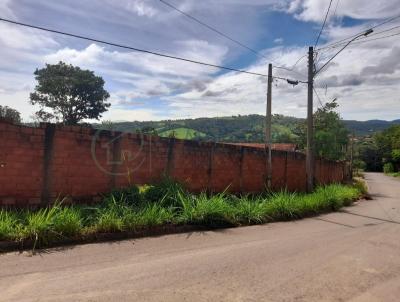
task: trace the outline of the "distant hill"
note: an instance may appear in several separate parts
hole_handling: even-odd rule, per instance
[[[382,131],[388,128],[393,125],[397,125],[400,124],[400,119],[399,119],[391,121],[379,120],[358,121],[354,120],[344,120],[344,122],[346,126],[350,131],[354,131],[357,135],[363,136],[372,134],[376,132]]]
[[[264,136],[263,129],[264,127],[265,117],[260,115],[240,115],[227,117],[187,119],[177,120],[151,121],[140,122],[136,121],[132,122],[120,122],[104,125],[95,124],[95,127],[112,127],[113,130],[124,131],[140,131],[158,134],[165,137],[174,136],[178,138],[210,141],[233,142],[264,142]],[[273,127],[272,132],[273,142],[284,143],[296,143],[298,138],[296,134],[299,125],[304,123],[304,119],[279,115],[274,115],[272,119]],[[374,120],[366,121],[345,120],[344,122],[349,131],[355,132],[357,136],[363,136],[372,134],[376,132],[381,131],[395,124],[400,124],[400,119],[393,121]]]

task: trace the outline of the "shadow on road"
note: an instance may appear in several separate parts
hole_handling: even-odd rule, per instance
[[[355,213],[346,211],[344,210],[339,210],[339,212],[351,215],[367,218],[373,219],[385,222],[397,224],[400,224],[400,222],[392,220],[388,220],[388,219],[381,218],[365,215]]]

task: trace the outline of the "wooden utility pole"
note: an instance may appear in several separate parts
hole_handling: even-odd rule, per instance
[[[306,162],[306,167],[307,189],[308,192],[312,192],[314,188],[314,146],[313,115],[313,90],[314,68],[314,54],[313,47],[311,46],[308,53],[308,93],[307,116],[307,139]]]
[[[268,158],[267,167],[267,186],[269,190],[271,188],[272,180],[272,153],[271,149],[272,145],[271,139],[272,140],[271,136],[272,118],[271,112],[272,104],[271,105],[272,99],[272,84],[273,80],[272,75],[272,64],[268,64],[268,82],[267,95],[266,118],[266,122],[265,129],[266,127],[265,138],[266,146],[268,154],[267,153]]]

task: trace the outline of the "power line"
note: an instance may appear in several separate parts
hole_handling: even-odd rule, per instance
[[[183,11],[177,7],[168,2],[164,0],[159,0],[160,2],[176,11],[190,19],[195,22],[205,27],[214,32],[244,48],[261,57],[268,60],[268,58],[258,51],[233,38],[214,27],[204,22],[188,13]],[[289,68],[282,66],[275,66],[274,64],[273,68],[277,69],[281,69],[293,72],[297,72]]]
[[[328,48],[332,46],[343,42],[353,38],[358,35],[364,32],[365,30],[358,33],[348,37],[329,44],[323,47],[317,49],[317,51],[319,51]],[[374,29],[376,28],[384,25],[399,18],[400,18],[400,15],[397,15],[373,26],[371,27],[370,28],[370,29]]]
[[[373,36],[378,35],[386,32],[391,31],[395,29],[400,28],[400,25],[399,25],[392,27],[388,29],[377,32],[375,32],[375,33],[370,36]]]
[[[373,37],[381,34],[387,32],[391,31],[395,29],[400,28],[400,25],[398,25],[388,29],[377,32],[369,36],[369,37]],[[394,36],[392,35],[386,35],[388,36],[378,37],[380,38],[370,39],[364,38],[360,39],[360,40],[361,41],[353,42],[358,44],[360,43],[369,42],[367,41],[374,40],[389,37]],[[341,46],[342,45],[343,45],[347,42],[342,42],[325,49],[325,50],[334,49]],[[396,35],[398,34],[393,34]]]
[[[306,54],[305,54],[299,58],[293,65],[291,68],[292,69],[294,69],[297,64],[304,58],[308,55]]]
[[[365,38],[359,41],[356,41],[351,44],[359,44],[366,43],[372,41],[383,39],[389,38],[391,37],[400,35],[400,32],[399,32],[397,33],[396,33],[380,37],[373,38],[371,39],[367,39]],[[334,49],[339,47],[345,44],[341,44],[339,45],[333,46],[329,49]],[[374,34],[373,36],[375,36]]]
[[[158,0],[162,3],[180,13],[190,19],[205,27],[214,32],[235,43],[260,56],[265,57],[257,51],[251,48],[237,40],[229,36],[217,29],[211,26],[191,15],[181,10],[175,6],[163,0]]]
[[[324,19],[322,26],[315,43],[314,48],[316,47],[319,41],[319,39],[322,33],[326,23],[327,17],[328,17],[332,2],[332,0],[330,0],[330,2]]]
[[[371,39],[362,39],[364,40],[354,42],[353,44],[359,44],[369,42],[371,41],[383,39],[395,36],[400,35],[400,32],[396,33],[393,34],[389,35],[388,35],[381,37],[379,37]]]
[[[349,45],[354,41],[363,36],[367,36],[372,33],[373,33],[373,31],[372,29],[368,29],[368,30],[364,32],[350,40],[335,54],[326,62],[325,62],[323,66],[318,69],[314,74],[314,77],[326,66],[338,55]]]
[[[314,86],[313,89],[316,95],[320,105],[321,107],[325,106],[322,104],[322,102],[318,94],[316,89],[315,88]]]
[[[253,75],[265,77],[268,77],[268,75],[254,72],[247,71],[219,65],[194,60],[160,53],[152,51],[146,50],[141,49],[133,47],[97,39],[75,34],[65,32],[51,29],[14,21],[8,19],[0,18],[0,21],[22,26],[35,29],[67,36],[94,42],[116,47],[135,51],[149,54],[153,55],[186,62],[207,66],[226,70]],[[275,76],[271,77],[277,79],[287,81],[291,79]],[[306,82],[299,81],[298,82],[304,83]]]
[[[332,18],[334,18],[336,14],[340,1],[341,0],[337,0],[334,12],[333,13]]]

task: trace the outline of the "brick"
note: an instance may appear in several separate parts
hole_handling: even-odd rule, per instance
[[[0,199],[1,200],[1,204],[4,205],[16,205],[16,198],[12,197],[4,197]]]
[[[30,142],[35,143],[43,143],[44,141],[44,136],[31,136],[30,138]]]
[[[24,134],[28,134],[32,135],[33,133],[33,128],[29,127],[21,127],[20,132]]]
[[[41,203],[41,199],[39,198],[29,198],[28,200],[28,204],[31,205],[39,205]]]
[[[228,186],[231,191],[257,192],[264,189],[266,172],[265,154],[261,151],[244,148],[243,166],[239,167],[241,147],[179,140],[175,140],[171,173],[178,181],[187,182],[188,188],[193,191],[203,191],[209,183],[209,163],[211,146],[215,146],[212,165],[211,188],[216,191],[225,190]],[[86,196],[94,196],[101,192],[108,192],[111,176],[98,169],[92,157],[91,150],[92,129],[60,127],[56,130],[51,171],[52,188],[55,197],[62,193],[73,197]],[[43,161],[44,149],[40,146],[43,141],[44,128],[38,129],[5,125],[0,122],[0,136],[4,142],[0,160],[3,166],[0,170],[0,196],[18,195],[27,204],[37,202],[41,192],[43,179]],[[129,134],[121,137],[121,148],[131,155],[133,159],[117,166],[117,172],[124,173],[130,168],[132,181],[139,184],[148,183],[161,178],[167,166],[170,139],[145,137],[142,145],[142,137],[135,134]],[[278,189],[286,186],[292,190],[305,190],[305,162],[303,154],[273,152],[273,186]],[[317,162],[316,172],[317,182],[324,183],[343,180],[343,164],[322,160]],[[106,151],[101,145],[108,142],[112,136],[121,134],[104,132],[97,145],[96,158],[106,170],[111,171],[111,165],[107,164]],[[124,175],[116,177],[116,183],[121,186],[128,186],[127,177]]]

